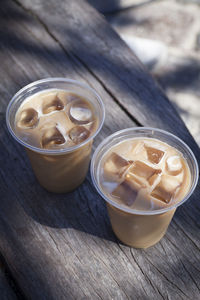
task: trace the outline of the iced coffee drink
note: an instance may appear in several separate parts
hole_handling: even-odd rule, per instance
[[[126,244],[138,248],[145,248],[154,244],[160,240],[164,234],[172,218],[176,208],[179,204],[189,193],[193,180],[190,168],[187,161],[187,157],[175,147],[159,139],[143,136],[145,137],[137,137],[127,138],[112,145],[111,144],[99,160],[98,169],[98,183],[99,189],[106,199],[109,199],[107,206],[113,230],[118,238]]]
[[[63,149],[72,147],[79,144],[87,139],[95,132],[99,122],[98,118],[95,114],[94,108],[88,100],[76,94],[60,90],[51,90],[49,91],[41,92],[26,99],[21,105],[16,113],[15,122],[15,131],[19,138],[36,147],[43,149]]]
[[[99,108],[92,97],[88,97],[81,93],[77,93],[73,90],[50,88],[35,93],[32,95],[25,97],[16,110],[12,127],[13,133],[21,143],[25,146],[35,174],[41,185],[50,191],[59,193],[71,191],[83,182],[87,172],[89,163],[93,138],[102,126],[103,110],[102,102],[99,103]],[[80,89],[80,85],[76,90]],[[71,84],[75,83],[70,81]]]
[[[100,183],[104,193],[120,204],[130,207],[137,210],[154,210],[164,208],[172,204],[181,200],[189,190],[191,178],[189,169],[186,161],[181,154],[174,148],[156,139],[130,139],[132,140],[125,141],[111,148],[102,159]]]

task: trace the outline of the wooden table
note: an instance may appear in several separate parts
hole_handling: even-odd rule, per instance
[[[165,237],[156,245],[146,250],[133,249],[124,245],[117,240],[111,229],[104,202],[94,189],[89,173],[84,183],[73,193],[58,195],[49,193],[39,186],[33,174],[28,160],[22,147],[14,141],[7,130],[5,122],[5,110],[10,99],[20,88],[35,80],[47,77],[68,77],[90,84],[101,96],[106,106],[106,119],[103,129],[94,142],[94,148],[108,135],[120,129],[128,127],[147,125],[165,129],[177,135],[191,147],[197,157],[200,158],[199,148],[167,98],[143,66],[114,31],[110,27],[102,16],[83,0],[77,1],[65,0],[61,1],[1,0],[0,55],[1,62],[0,83],[0,207],[0,299],[168,299],[200,299],[200,204],[200,185],[187,203],[178,209]]]

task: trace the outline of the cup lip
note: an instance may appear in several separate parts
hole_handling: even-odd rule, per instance
[[[61,77],[51,77],[49,78],[41,79],[30,83],[19,90],[12,98],[9,103],[7,107],[6,114],[6,122],[8,130],[15,140],[25,147],[31,150],[42,154],[57,155],[68,153],[72,152],[80,148],[90,142],[100,131],[103,125],[105,118],[105,107],[102,99],[96,91],[92,88],[86,84],[73,79]],[[70,83],[77,85],[93,93],[96,97],[99,105],[100,105],[102,112],[102,119],[100,120],[98,128],[90,137],[79,144],[69,148],[59,149],[44,149],[33,146],[27,143],[18,137],[15,133],[10,124],[9,116],[10,110],[16,99],[20,94],[39,84],[50,82],[57,82],[55,81]]]
[[[192,151],[186,143],[179,138],[173,134],[164,130],[156,128],[150,127],[133,127],[131,128],[127,128],[116,132],[112,134],[107,137],[99,144],[94,153],[91,160],[90,172],[91,176],[92,182],[97,191],[104,200],[109,204],[127,213],[138,215],[155,215],[164,213],[176,208],[185,202],[191,195],[194,191],[198,182],[199,175],[199,169],[197,161]],[[104,194],[97,181],[96,178],[94,168],[95,170],[95,161],[98,154],[101,149],[104,148],[111,139],[121,134],[129,133],[134,131],[138,131],[139,130],[154,131],[162,133],[170,137],[174,138],[182,144],[187,150],[190,154],[193,160],[194,160],[195,170],[195,178],[191,188],[189,192],[182,200],[177,203],[176,203],[169,207],[161,209],[149,211],[141,211],[127,207],[126,207],[115,202]]]

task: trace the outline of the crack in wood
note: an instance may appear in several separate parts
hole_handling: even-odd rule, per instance
[[[159,273],[173,286],[177,288],[185,297],[187,297],[188,300],[189,298],[189,296],[183,292],[183,290],[173,282],[170,280],[169,279],[166,275],[161,272],[146,256],[147,261],[157,270],[158,274]]]
[[[77,258],[78,258],[79,262],[83,265],[83,264],[78,256],[75,252],[74,248],[68,243],[67,244],[74,253]],[[103,299],[99,293],[95,290],[94,291],[99,297],[99,298],[103,300]],[[92,249],[88,246],[88,245],[87,243],[88,248],[94,253]],[[64,240],[65,240],[65,236],[63,235]],[[95,280],[94,276],[92,276],[94,280]],[[96,252],[95,255],[96,257]],[[102,260],[101,261],[104,263]]]
[[[66,240],[66,236],[65,235],[61,233],[62,236],[64,241],[65,241],[66,245],[70,248],[80,263],[81,265],[82,263],[82,262],[78,255],[76,253],[74,249],[70,244],[70,242]]]
[[[198,290],[200,290],[191,274],[190,273],[187,269],[180,256],[178,256],[175,254],[177,260],[178,260],[178,258],[181,263],[183,267],[186,272],[187,274],[188,272],[188,274],[194,283]],[[178,252],[181,250],[179,249],[178,249],[174,243],[167,237],[168,241],[173,245]],[[184,256],[187,258],[185,255]],[[183,283],[184,285],[184,282]]]
[[[80,66],[80,62],[78,62],[74,56],[67,51],[66,50],[60,42],[50,31],[46,25],[33,11],[28,9],[21,4],[18,0],[11,0],[23,10],[28,13],[43,27],[46,32],[62,50],[65,55],[71,60],[73,60],[73,63],[78,67]],[[89,84],[90,84],[87,79],[82,74],[77,68],[76,70],[77,74]],[[29,33],[31,33],[31,36],[41,43],[41,40],[38,39],[36,35],[33,34],[33,32],[26,28]],[[49,50],[43,44],[43,46],[48,53],[49,53]]]
[[[181,258],[179,258],[182,265],[184,269],[189,276],[191,278],[195,285],[198,291],[200,292],[200,289],[193,277],[188,270],[183,262]]]
[[[63,253],[62,252],[59,248],[57,243],[52,235],[49,230],[47,230],[50,237],[53,241],[56,247],[56,248],[60,254],[64,257]]]
[[[77,55],[73,53],[73,54],[78,61],[80,61],[80,62],[90,73],[101,85],[104,89],[111,97],[115,102],[121,109],[124,113],[125,112],[128,117],[136,124],[141,127],[142,126],[143,126],[128,110],[126,107],[121,104],[121,103],[109,89],[105,85],[101,79],[87,66]]]
[[[182,248],[178,248],[174,242],[169,238],[170,237],[166,235],[165,238],[167,238],[167,239],[174,247],[180,254],[180,251],[182,255],[188,259],[184,252],[180,249]],[[195,268],[197,272],[200,272],[200,270],[193,264],[192,263],[193,268]]]
[[[127,259],[131,264],[132,266],[132,262],[128,256],[118,242],[117,241],[118,246],[124,255],[125,255]],[[147,296],[148,297],[146,290],[145,290],[142,282],[142,288],[144,292]],[[133,259],[135,262],[134,258]],[[144,276],[143,272],[142,273]],[[132,257],[132,254],[131,255]]]
[[[184,234],[192,243],[200,252],[200,248],[198,246],[193,240],[184,230],[179,224],[179,223],[174,220],[174,222],[177,226]]]
[[[48,233],[50,237],[53,241],[56,246],[56,247],[58,251],[62,256],[64,259],[67,264],[68,262],[66,260],[64,253],[60,250],[58,245],[55,239],[52,234],[51,234],[49,230],[47,230]],[[79,262],[82,264],[81,260],[80,259],[75,252],[73,248],[74,247],[71,247],[70,243],[65,241],[65,237],[62,233],[63,240],[67,243],[66,244],[72,251],[75,255]],[[81,286],[79,286],[79,287],[85,296],[86,296],[86,295],[83,290]],[[71,270],[74,274],[75,275],[76,275],[74,271],[72,270]]]
[[[194,218],[192,214],[190,214],[190,210],[187,211],[189,217],[193,222],[199,231],[200,227],[200,223],[199,225],[196,220]],[[192,224],[188,222],[187,218],[184,218],[184,221],[189,225],[190,225]],[[197,208],[196,206],[195,208]]]
[[[29,72],[26,72],[26,68],[25,70],[24,66],[21,65],[19,60],[15,59],[15,57],[12,53],[11,51],[7,50],[10,56],[14,63],[15,65],[16,63],[17,67],[18,65],[24,75],[28,78],[29,78]],[[17,82],[15,77],[14,76],[15,80],[13,78],[11,74],[9,74],[14,83],[21,88],[22,88],[21,84],[20,84]]]
[[[161,298],[165,300],[163,295],[162,294],[158,289],[158,288],[155,287],[152,282],[148,275],[144,273],[144,272],[137,261],[134,256],[131,248],[130,247],[130,252],[133,259],[143,275],[149,282],[153,289],[157,292],[158,292],[161,297]]]
[[[21,4],[22,3],[17,0],[11,0],[14,2],[18,5],[25,11],[27,12],[31,15],[42,25],[45,30],[49,35],[60,47],[69,58],[74,57],[74,63],[76,60],[80,64],[97,80],[103,88],[121,109],[124,113],[125,112],[128,117],[135,123],[139,126],[144,126],[127,110],[128,109],[121,104],[121,103],[105,85],[102,81],[76,54],[72,52],[72,55],[69,55],[68,51],[65,48],[60,41],[56,38],[54,34],[52,34],[47,25],[39,18],[37,14],[35,14],[32,10],[28,9]],[[76,65],[78,65],[77,62],[76,63]],[[83,78],[82,74],[81,77]]]
[[[163,246],[162,239],[160,242],[160,246],[161,246],[166,256],[167,256],[167,253],[165,247]]]
[[[54,41],[58,43],[59,46],[64,52],[69,57],[73,59],[74,63],[78,66],[84,66],[93,77],[100,83],[103,88],[113,99],[118,105],[128,116],[130,118],[134,121],[134,118],[123,105],[123,104],[119,103],[118,100],[112,93],[98,77],[97,75],[93,73],[87,65],[77,56],[73,53],[69,55],[67,51],[64,47],[51,33],[48,28],[47,26],[46,28],[46,32],[51,36]],[[30,10],[25,9],[19,2],[18,0],[13,0],[13,2],[17,3],[20,7],[29,12],[39,23],[40,24],[45,28],[46,25],[45,22],[43,25],[41,20]],[[118,285],[120,288],[119,283],[118,283],[110,272],[104,261],[100,258],[98,259],[105,265],[107,270],[111,277]],[[147,275],[146,277],[144,273],[141,269],[141,271],[144,277],[145,276],[152,286],[155,291],[160,294],[163,299],[163,296],[158,289],[157,291],[152,284],[152,283],[148,277]],[[94,218],[95,218],[94,214],[90,207],[89,203],[87,203],[88,207]],[[85,223],[84,225],[77,219],[79,223],[81,228],[85,229]],[[56,244],[57,249],[61,254],[60,249],[58,249],[58,245]],[[141,125],[136,119],[137,125]],[[143,284],[142,287],[146,295],[146,291],[144,289]],[[88,80],[82,76],[82,73],[80,76],[86,80]],[[97,241],[94,239],[95,243],[98,245]],[[102,299],[101,295],[98,295],[98,293],[96,294]],[[131,261],[126,254],[124,255]],[[122,289],[121,287],[120,289],[126,294]],[[133,254],[131,251],[131,255],[133,256]],[[94,251],[92,252],[96,255]],[[140,269],[140,266],[137,267]],[[87,227],[86,230],[84,231],[87,231]],[[137,261],[136,264],[138,265]],[[162,273],[161,274],[164,276]],[[181,291],[183,294],[182,290]],[[169,299],[168,295],[167,296]]]
[[[86,240],[86,242],[88,247],[94,254],[103,264],[106,268],[108,273],[109,273],[110,276],[113,280],[119,287],[122,292],[126,295],[127,299],[130,299],[128,295],[126,293],[124,289],[122,289],[122,288],[118,282],[109,270],[107,265],[102,259],[99,255],[97,255],[87,242]],[[99,245],[95,242],[97,241],[95,239],[94,241],[97,245],[97,246]]]

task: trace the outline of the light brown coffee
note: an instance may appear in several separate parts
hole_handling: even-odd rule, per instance
[[[138,214],[130,213],[124,211],[109,204],[107,204],[112,226],[114,231],[120,240],[129,245],[140,248],[146,248],[160,240],[167,228],[176,209],[172,209],[167,212],[160,214],[152,214],[153,211],[170,207],[174,204],[182,200],[189,190],[191,182],[191,177],[188,165],[182,154],[176,149],[165,143],[155,139],[149,138],[142,139],[138,138],[124,141],[112,147],[104,156],[101,161],[100,180],[100,184],[104,194],[112,200],[122,206],[127,207],[139,212]]]
[[[95,109],[91,102],[77,94],[62,90],[53,89],[38,93],[26,99],[21,105],[16,113],[15,122],[15,132],[17,136],[28,144],[36,147],[40,149],[57,150],[57,154],[45,154],[26,149],[36,176],[41,184],[49,191],[58,192],[65,192],[73,190],[76,187],[84,180],[88,169],[92,144],[92,140],[76,150],[70,151],[71,148],[84,142],[95,132],[99,124],[99,120],[96,114]],[[66,154],[58,151],[64,149],[70,149]]]

